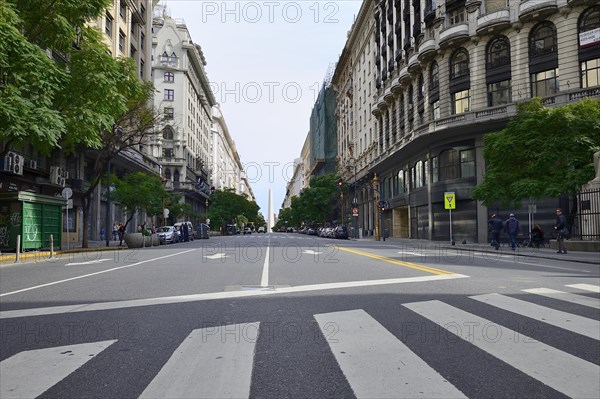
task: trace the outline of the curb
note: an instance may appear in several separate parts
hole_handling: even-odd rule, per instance
[[[103,247],[83,248],[79,248],[67,250],[62,250],[54,251],[54,259],[61,255],[65,255],[81,253],[98,252],[102,252],[118,250],[125,250],[130,249],[126,246],[118,246],[114,247]],[[35,252],[20,253],[20,263],[23,263],[23,260],[29,260],[33,259],[36,261],[47,261],[51,259],[51,251],[37,251]],[[0,254],[0,266],[11,264],[18,264],[16,260],[16,253],[12,253],[8,254]]]

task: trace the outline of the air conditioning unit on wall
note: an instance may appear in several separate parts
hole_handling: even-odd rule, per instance
[[[22,175],[23,173],[24,161],[24,157],[20,155],[13,152],[8,152],[8,154],[4,157],[2,167],[4,172],[12,173],[18,175]]]
[[[30,168],[31,169],[37,169],[37,161],[33,160],[27,160],[25,163],[26,167]]]
[[[59,180],[62,179],[62,168],[59,166],[51,166],[50,169],[50,183],[60,185],[61,181]]]

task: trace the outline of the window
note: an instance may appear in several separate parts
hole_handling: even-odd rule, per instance
[[[587,88],[592,87],[600,85],[600,58],[592,60],[581,62],[581,88]]]
[[[439,68],[437,63],[433,62],[430,69],[430,90],[439,89]]]
[[[119,30],[119,42],[118,40],[119,50],[122,52],[124,52],[125,40],[125,34],[123,31]]]
[[[164,75],[164,82],[174,82],[174,73],[172,72],[165,72]]]
[[[164,119],[172,120],[174,117],[174,108],[170,107],[165,107],[164,110]]]
[[[168,63],[169,57],[165,50],[161,55],[161,62],[164,66],[165,65]]]
[[[458,173],[457,169],[458,161],[458,153],[455,149],[450,149],[442,152],[439,156],[439,175],[440,181],[442,181],[450,179],[454,179],[458,178]]]
[[[168,140],[173,140],[174,138],[174,132],[172,128],[173,127],[167,126],[163,129],[163,139]],[[166,111],[166,108],[165,109]]]
[[[144,78],[144,76],[145,64],[143,60],[140,60],[140,77],[143,78]]]
[[[600,41],[597,33],[600,28],[600,6],[594,6],[584,11],[580,17],[579,26],[579,57],[581,77],[581,88],[587,88],[600,85]]]
[[[438,157],[432,157],[431,160],[431,179],[432,183],[436,183],[438,180],[439,172]]]
[[[556,27],[550,22],[546,21],[537,25],[532,31],[530,35],[529,56],[532,58],[556,52],[557,50]]]
[[[471,177],[475,177],[475,152],[473,148],[468,150],[464,150],[460,151],[460,164],[461,176],[462,178]]]
[[[134,58],[136,53],[137,53],[137,51],[134,45],[132,43],[130,46],[130,57],[133,58]]]
[[[467,52],[463,47],[455,52],[451,58],[451,63],[450,68],[451,70],[450,75],[450,79],[456,79],[460,77],[469,75],[469,57]]]
[[[470,111],[469,110],[469,89],[461,91],[452,94],[453,98],[452,105],[452,114],[458,114]]]
[[[144,33],[141,33],[140,36],[140,46],[141,50],[144,50],[145,42],[145,37]]]
[[[496,83],[488,84],[487,90],[488,92],[488,105],[489,107],[505,104],[511,103],[511,83],[510,79],[505,81],[498,82]]]
[[[165,89],[164,92],[164,100],[170,101],[174,101],[174,90],[172,89]]]
[[[440,104],[439,100],[437,100],[431,103],[431,119],[433,120],[437,120],[441,118]]]
[[[111,39],[112,37],[113,21],[113,17],[107,11],[105,18],[105,32]]]
[[[135,37],[136,27],[137,26],[132,20],[131,25],[131,37]]]
[[[553,70],[545,71],[534,74],[531,75],[531,85],[532,97],[545,97],[553,95],[558,93],[558,68]]]
[[[423,177],[424,177],[423,165],[423,161],[417,161],[414,168],[415,173],[414,178],[414,187],[417,188],[423,187],[424,181]]]
[[[505,36],[501,36],[491,41],[488,45],[486,60],[486,68],[491,69],[496,68],[504,66],[510,66],[510,45],[508,40]]]
[[[119,14],[122,19],[125,19],[126,17],[126,7],[125,0],[120,0],[119,9]]]
[[[174,157],[174,153],[172,148],[163,148],[163,158],[172,158]],[[170,171],[169,173],[167,169],[166,175],[168,173],[170,175]],[[170,176],[168,177],[170,180]]]
[[[449,25],[451,26],[465,22],[465,14],[464,10],[460,9],[459,10],[455,10],[451,12],[450,11],[449,21]]]

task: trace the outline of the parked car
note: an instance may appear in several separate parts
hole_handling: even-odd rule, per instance
[[[252,234],[252,231],[250,227],[246,227],[246,229],[245,227],[243,233],[244,235],[247,234]]]
[[[187,224],[188,228],[188,239],[189,241],[193,241],[196,234],[195,235],[195,230],[191,222],[187,221],[188,222],[179,222],[174,224],[175,229],[176,229],[179,236],[180,241],[182,241],[185,239],[182,237],[181,228],[182,224]]]
[[[312,227],[309,227],[307,230],[307,235],[317,235],[317,229]]]
[[[339,226],[334,229],[334,238],[343,239],[348,239],[349,237],[348,231],[347,227],[343,226]]]
[[[159,240],[160,244],[174,243],[179,242],[179,235],[174,226],[165,226],[157,228],[157,233]]]
[[[259,227],[257,232],[260,233],[266,233],[266,228],[263,226],[261,226]]]

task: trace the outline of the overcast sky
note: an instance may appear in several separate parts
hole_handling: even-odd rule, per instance
[[[264,216],[268,217],[268,189],[272,188],[274,214],[278,213],[285,194],[286,185],[293,172],[292,162],[299,156],[309,128],[309,118],[316,96],[330,66],[333,67],[343,49],[348,33],[363,0],[331,1],[233,1],[161,0],[173,19],[184,19],[194,42],[201,46],[207,62],[206,71],[241,159],[246,168],[253,192]]]

